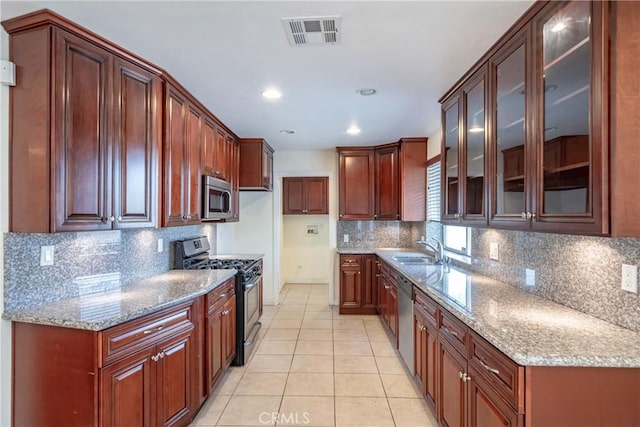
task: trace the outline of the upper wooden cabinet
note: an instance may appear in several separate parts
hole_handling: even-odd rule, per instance
[[[100,44],[91,42],[48,21],[46,12],[33,14],[27,31],[22,31],[26,23],[17,18],[3,23],[11,37],[11,60],[17,65],[18,73],[17,85],[11,89],[10,164],[10,232],[32,232],[83,231],[138,227],[154,227],[157,223],[157,195],[160,122],[156,116],[161,94],[159,71],[144,63]]]
[[[339,220],[385,220],[424,221],[426,217],[426,174],[427,138],[402,138],[399,142],[375,147],[338,147],[339,163]]]
[[[536,3],[530,10],[441,101],[443,105],[443,182],[442,219],[447,224],[479,225],[581,234],[609,234],[609,187],[608,182],[609,146],[608,132],[609,114],[608,46],[609,2],[562,2]]]
[[[163,226],[179,226],[201,223],[201,179],[200,171],[201,149],[203,137],[203,113],[188,100],[188,95],[170,83],[166,83],[165,92],[164,178],[164,207]]]
[[[283,180],[283,214],[290,215],[298,215],[302,214],[309,215],[315,215],[328,214],[328,177],[285,177]]]
[[[241,159],[240,168],[240,191],[254,191],[258,190],[267,191],[272,191],[273,187],[273,149],[264,139],[256,138],[240,139],[240,155]]]

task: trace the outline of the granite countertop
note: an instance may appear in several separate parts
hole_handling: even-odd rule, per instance
[[[375,254],[379,251],[409,252],[425,252],[420,250],[422,249],[420,248],[363,248],[337,248],[337,254]]]
[[[105,329],[189,300],[206,293],[217,287],[236,274],[236,269],[226,270],[174,270],[121,287],[110,287],[101,292],[95,292],[89,295],[28,307],[11,312],[4,312],[2,317],[7,320],[97,331]]]
[[[393,256],[407,251],[385,250],[376,250],[376,254],[411,281],[417,287],[517,363],[527,366],[559,366],[640,367],[640,334],[596,318],[529,293],[508,284],[450,265],[446,266],[404,265],[393,260]]]
[[[258,260],[263,258],[265,254],[211,254],[209,259],[218,259],[225,260],[223,259],[242,260]]]

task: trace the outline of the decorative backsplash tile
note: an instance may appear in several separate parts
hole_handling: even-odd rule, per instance
[[[464,265],[477,272],[507,283],[542,297],[621,326],[640,332],[640,300],[638,296],[621,290],[621,264],[637,265],[640,260],[640,239],[583,236],[472,228],[471,236],[471,251],[472,265]],[[489,260],[490,242],[496,242],[499,246],[499,261]],[[528,287],[526,277],[526,269],[534,270],[535,284]]]
[[[7,310],[78,296],[82,293],[91,292],[91,288],[96,287],[114,286],[115,282],[123,286],[141,279],[168,271],[173,264],[173,246],[170,242],[185,238],[206,235],[209,239],[214,253],[216,246],[216,224],[193,226],[134,230],[45,234],[25,233],[6,233],[4,237],[4,270],[5,274],[4,299]],[[40,267],[40,246],[51,245],[55,246],[54,265]],[[163,252],[157,252],[158,239],[163,238]]]
[[[391,248],[414,247],[410,222],[390,221],[337,221],[337,247],[340,249],[361,248],[366,249],[387,247]],[[349,235],[349,242],[344,242],[344,235]]]

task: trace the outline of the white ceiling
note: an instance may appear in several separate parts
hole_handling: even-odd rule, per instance
[[[276,2],[220,1],[124,1],[0,2],[0,15],[3,20],[46,7],[134,52],[167,70],[240,137],[265,137],[276,150],[326,149],[340,145],[369,145],[393,141],[404,136],[428,136],[438,132],[440,124],[439,98],[517,19],[534,2],[528,1],[390,1],[321,2],[303,1]],[[342,45],[295,47],[289,45],[281,23],[281,17],[342,15]],[[270,85],[282,90],[283,98],[271,102],[263,99],[259,93]],[[357,96],[356,89],[374,87],[380,92],[372,97]],[[363,130],[358,136],[347,135],[345,131],[353,122]],[[295,129],[295,135],[280,134],[279,129]]]

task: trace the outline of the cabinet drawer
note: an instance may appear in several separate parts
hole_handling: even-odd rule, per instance
[[[440,309],[440,336],[444,338],[460,352],[461,354],[466,355],[466,347],[468,332],[467,326],[444,309]]]
[[[216,304],[225,300],[229,297],[235,294],[235,277],[232,277],[225,282],[221,285],[211,291],[206,295],[206,299],[205,303],[207,308],[207,312],[211,312]]]
[[[469,342],[470,354],[469,361],[486,381],[490,383],[502,397],[520,413],[524,412],[524,368],[517,364],[494,347],[476,334],[472,332],[469,335]]]
[[[394,269],[387,264],[383,262],[381,262],[380,268],[381,274],[385,275],[389,281],[395,283],[397,274],[395,274]]]
[[[414,287],[415,303],[418,307],[426,316],[426,320],[431,322],[437,325],[438,313],[438,307],[437,303],[420,291]]]
[[[361,255],[341,255],[340,258],[340,262],[342,267],[360,267],[361,263]]]
[[[157,342],[169,333],[181,329],[188,329],[193,327],[195,322],[194,301],[174,307],[113,327],[102,332],[102,350],[103,366],[118,360]]]

